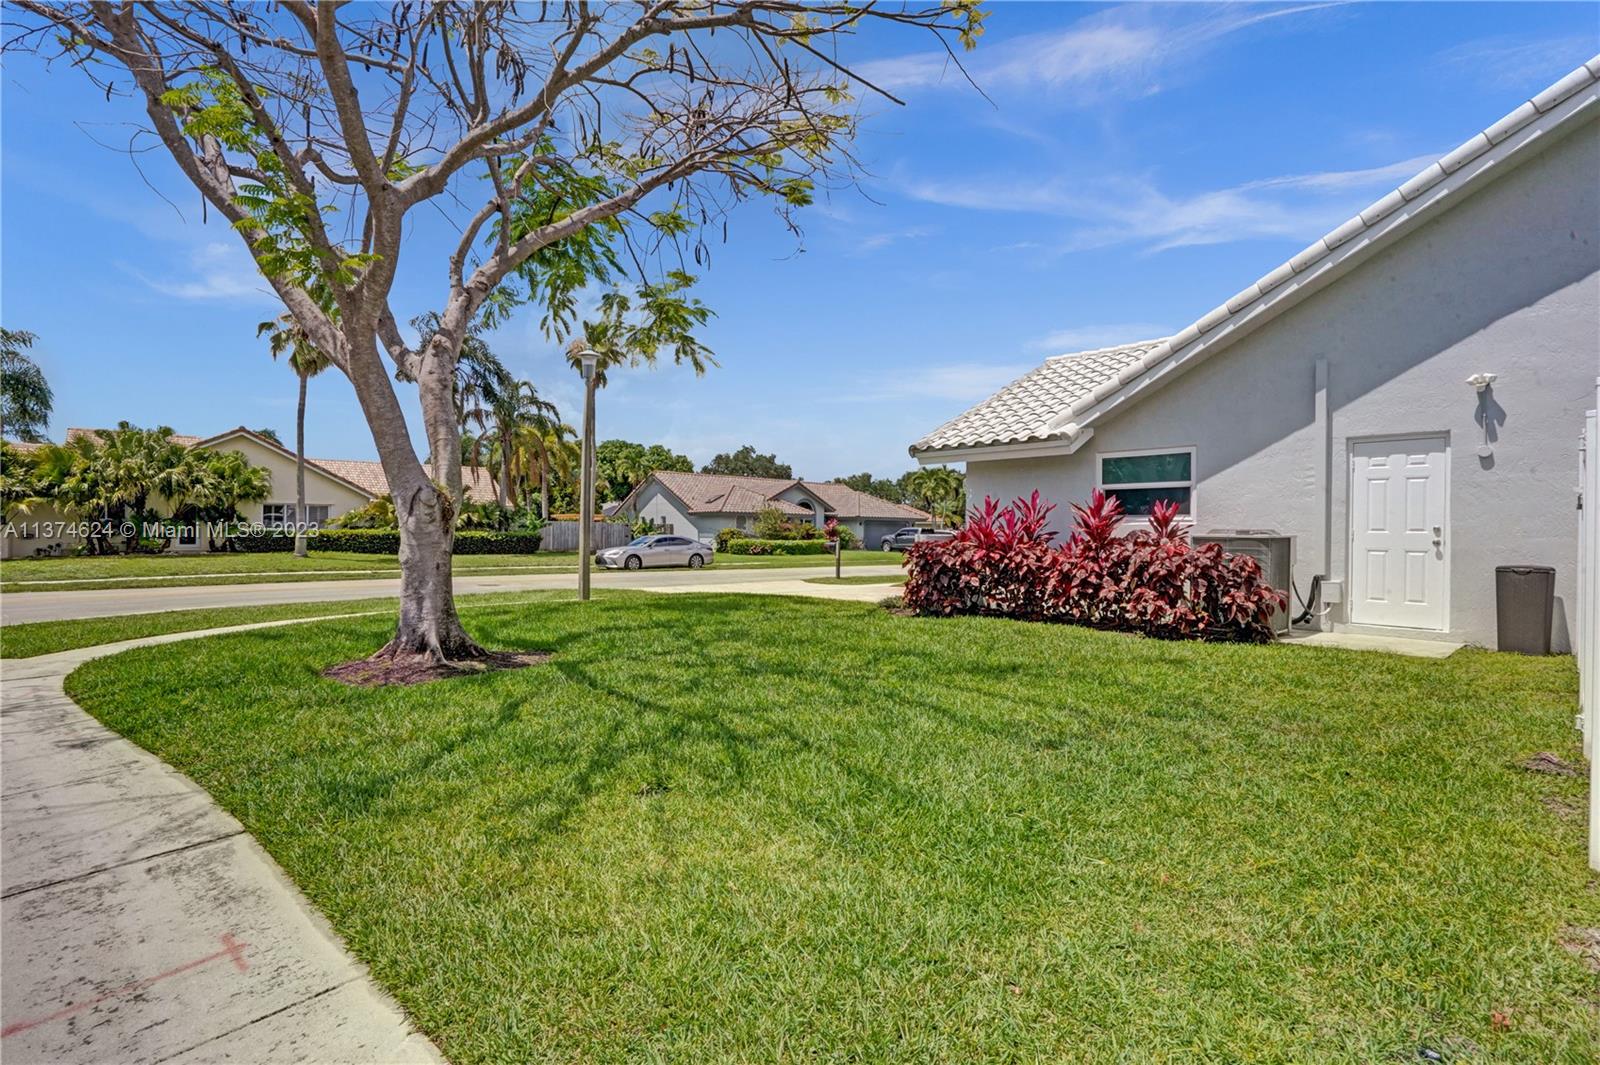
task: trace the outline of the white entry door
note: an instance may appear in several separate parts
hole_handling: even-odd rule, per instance
[[[1448,551],[1447,533],[1448,455],[1444,437],[1432,436],[1362,441],[1351,444],[1351,621],[1355,623],[1437,630],[1447,629]]]

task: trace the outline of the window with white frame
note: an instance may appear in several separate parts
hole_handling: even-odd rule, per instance
[[[262,525],[268,528],[282,528],[294,523],[294,504],[274,503],[265,503],[262,509]]]
[[[306,508],[306,520],[309,526],[321,528],[328,524],[331,510],[331,506],[326,504],[308,504]]]
[[[1193,515],[1194,463],[1194,448],[1098,454],[1099,485],[1105,492],[1117,496],[1129,518],[1148,516],[1154,503],[1164,500],[1178,503],[1180,514]]]

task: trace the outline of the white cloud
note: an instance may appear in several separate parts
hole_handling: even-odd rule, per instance
[[[240,244],[217,241],[196,246],[188,250],[188,268],[181,277],[153,277],[136,268],[124,264],[124,268],[157,292],[176,299],[200,301],[223,300],[277,301],[277,297]]]
[[[1440,62],[1449,67],[1465,71],[1494,87],[1532,92],[1554,81],[1587,61],[1600,45],[1600,35],[1533,38],[1509,36],[1496,36],[1465,43],[1446,50],[1439,55]]]
[[[1160,91],[1203,51],[1223,37],[1268,20],[1338,6],[1333,3],[1312,3],[1268,8],[1219,8],[1209,5],[1127,5],[1083,17],[1064,30],[1032,34],[980,48],[962,65],[984,91],[1030,90],[1070,90],[1080,104],[1112,94],[1127,99]],[[945,53],[929,51],[858,64],[857,71],[869,81],[892,92],[966,86],[966,79]]]
[[[864,254],[879,250],[902,241],[919,239],[933,235],[936,231],[931,227],[918,226],[899,230],[878,232],[855,237],[852,249],[854,254]]]
[[[1113,323],[1064,328],[1027,342],[1026,347],[1030,350],[1051,354],[1064,354],[1163,337],[1174,332],[1170,326],[1147,323]]]
[[[854,390],[839,397],[852,402],[921,399],[961,402],[973,402],[988,397],[1000,388],[1033,368],[1032,363],[1003,363],[967,362],[941,365],[913,367],[897,371],[895,376]]]
[[[1081,180],[1020,181],[1014,178],[914,179],[900,182],[900,191],[916,200],[966,209],[1031,213],[1065,218],[1080,223],[1055,245],[1055,251],[1066,252],[1122,244],[1141,244],[1152,250],[1263,238],[1314,239],[1426,165],[1435,156],[1420,156],[1385,166],[1347,171],[1326,171],[1262,179],[1222,189],[1179,194],[1163,191],[1151,178],[1141,176],[1099,177]]]

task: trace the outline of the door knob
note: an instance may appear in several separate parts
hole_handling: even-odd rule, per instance
[[[1432,544],[1436,549],[1442,546],[1442,526],[1432,526]]]

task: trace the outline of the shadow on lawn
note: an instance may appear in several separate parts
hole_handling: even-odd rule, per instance
[[[551,662],[519,674],[446,682],[483,687],[484,703],[447,734],[427,736],[397,753],[380,727],[354,760],[364,768],[323,784],[321,802],[351,817],[371,817],[387,802],[423,812],[471,802],[486,784],[494,785],[492,815],[503,843],[532,848],[563,832],[596,795],[617,789],[646,798],[689,786],[709,795],[749,792],[752,800],[778,801],[843,844],[860,828],[835,807],[837,795],[806,794],[776,768],[764,776],[763,763],[777,755],[808,760],[833,787],[902,808],[940,802],[937,783],[883,768],[882,755],[920,731],[955,733],[1007,744],[1023,759],[1071,752],[1082,761],[1072,772],[1135,770],[1107,751],[1138,751],[1157,733],[1170,756],[1176,746],[1199,752],[1272,753],[1284,740],[1263,723],[1240,734],[1223,734],[1248,722],[1268,650],[1255,648],[1220,664],[1201,661],[1194,648],[1084,629],[1035,653],[989,645],[985,628],[1023,624],[993,620],[892,619],[874,607],[817,604],[817,625],[835,628],[814,654],[751,639],[787,631],[767,624],[777,606],[749,597],[654,597],[644,611],[634,602],[597,600],[591,609],[568,603],[546,613],[540,639],[531,639],[527,607],[485,607],[471,611],[471,629],[487,646],[555,652]],[[1050,675],[1108,674],[1105,701],[1050,695]],[[845,750],[829,709],[849,711],[881,737],[858,754]],[[662,633],[683,633],[682,652],[640,651],[661,646]],[[1121,665],[1113,675],[1101,657],[1114,649]],[[779,607],[788,621],[796,603]],[[929,668],[943,669],[930,687]],[[1383,665],[1378,674],[1407,674]]]

